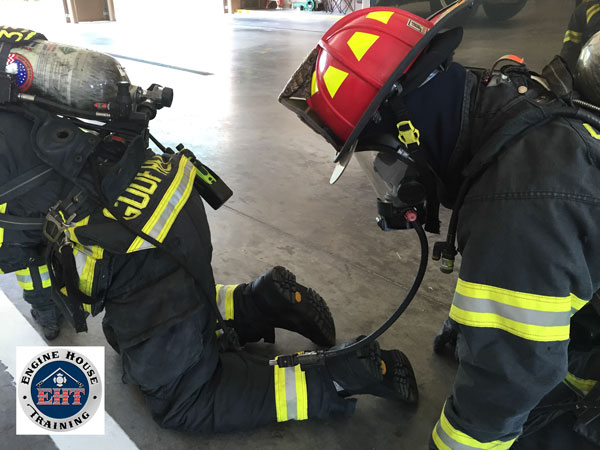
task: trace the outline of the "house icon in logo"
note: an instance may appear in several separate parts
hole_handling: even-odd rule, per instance
[[[38,406],[50,405],[73,406],[77,406],[81,405],[81,399],[86,393],[85,385],[74,377],[67,371],[59,367],[35,385],[37,389],[38,393],[36,402]]]

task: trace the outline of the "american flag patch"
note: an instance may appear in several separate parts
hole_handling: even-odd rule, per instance
[[[6,72],[16,75],[17,85],[21,92],[26,92],[31,86],[33,82],[33,70],[30,62],[23,56],[19,54],[10,53],[7,59],[6,68]]]

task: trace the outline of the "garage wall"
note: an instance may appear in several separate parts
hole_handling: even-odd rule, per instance
[[[187,24],[191,26],[207,21],[217,15],[223,15],[223,9],[222,2],[218,0],[196,0],[192,1],[188,0],[113,0],[114,2],[116,19],[118,22],[135,24],[142,27],[144,23],[142,17],[147,17],[154,23],[160,22],[169,23],[178,22]]]
[[[57,23],[65,23],[65,15],[62,0],[41,0],[35,1],[13,0],[0,0],[0,7],[2,12],[2,16],[0,20],[0,25],[29,28],[42,31],[45,29],[44,25],[49,25]]]

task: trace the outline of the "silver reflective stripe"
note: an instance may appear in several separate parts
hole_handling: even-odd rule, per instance
[[[50,276],[49,272],[45,271],[47,272],[40,272],[40,277],[42,281],[42,284],[44,281],[48,281],[50,280]]]
[[[520,323],[541,326],[568,326],[570,323],[570,312],[553,312],[532,310],[508,305],[487,299],[473,298],[465,296],[456,292],[454,297],[453,304],[459,308],[468,311],[480,313],[492,313]]]
[[[286,403],[287,407],[287,420],[297,420],[297,405],[296,386],[295,371],[295,367],[286,367],[284,372],[285,378]]]
[[[572,316],[578,312],[579,311],[575,308],[571,308],[570,315]]]
[[[33,281],[31,275],[23,275],[17,274],[16,277],[19,282],[24,283],[32,283]]]
[[[226,314],[225,310],[226,306],[226,294],[228,286],[229,285],[221,285],[218,292],[217,301],[217,305],[220,312],[223,318],[224,318]]]
[[[436,426],[436,431],[441,440],[452,450],[482,450],[474,447],[464,444],[458,442],[451,438],[444,430],[441,425],[439,420]]]
[[[187,162],[185,164],[183,176],[175,191],[170,198],[167,205],[165,207],[156,223],[147,234],[157,240],[168,220],[171,216],[186,190],[191,173],[194,167],[191,163]]]

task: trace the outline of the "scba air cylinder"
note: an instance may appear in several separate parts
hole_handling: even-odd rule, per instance
[[[119,81],[129,81],[127,75],[122,67],[113,57],[99,52],[47,41],[38,40],[28,43],[24,46],[12,48],[7,60],[6,72],[16,75],[19,92],[37,95],[81,110],[94,110],[94,103],[106,103],[115,101],[117,96],[117,86]]]

